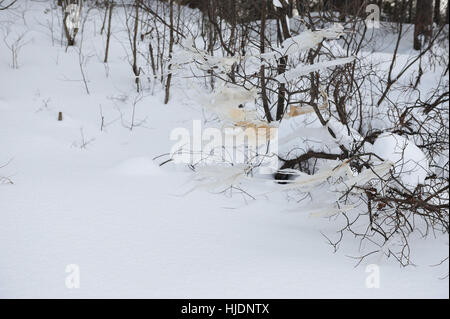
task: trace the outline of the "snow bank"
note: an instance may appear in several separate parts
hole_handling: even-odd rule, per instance
[[[401,136],[391,133],[384,133],[378,137],[373,146],[373,152],[385,160],[389,160],[395,164],[394,169],[395,173],[399,175],[406,188],[413,189],[419,185],[424,183],[429,171],[429,162],[424,153],[412,142]]]

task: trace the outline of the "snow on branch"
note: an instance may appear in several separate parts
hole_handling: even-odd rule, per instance
[[[286,83],[290,81],[313,72],[321,70],[326,68],[345,64],[353,62],[355,59],[355,57],[346,57],[348,58],[343,58],[330,61],[323,62],[317,63],[310,65],[300,65],[295,68],[277,76],[275,79],[281,83]]]

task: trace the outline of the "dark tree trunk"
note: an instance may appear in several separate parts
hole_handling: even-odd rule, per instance
[[[408,23],[412,23],[413,19],[413,6],[414,2],[415,1],[411,0],[408,3]]]
[[[446,22],[444,23],[449,24],[449,4],[447,1],[446,16]]]
[[[268,97],[267,96],[266,84],[265,73],[265,67],[266,66],[262,65],[260,71],[261,83],[262,93],[261,91],[263,106],[265,112],[266,118],[269,123],[273,121],[273,118],[271,114]],[[260,53],[263,54],[265,53],[265,40],[266,18],[266,1],[262,1],[261,10],[261,19],[260,42]]]
[[[169,15],[170,23],[170,32],[169,53],[169,60],[173,59],[172,58],[173,49],[174,43],[174,0],[170,0],[170,11]],[[167,79],[165,91],[165,97],[164,104],[168,104],[170,97],[170,90],[172,78],[172,74],[171,71],[172,65],[170,64],[168,68],[169,69],[169,73],[167,77]]]
[[[395,0],[394,2],[394,6],[393,21],[395,22],[399,22],[399,12],[398,7],[399,9],[398,0]]]
[[[280,44],[285,40],[291,37],[290,31],[288,27],[286,19],[288,7],[283,6],[283,8],[277,8],[278,20],[278,38]],[[286,89],[286,85],[283,83],[279,84],[278,95],[277,109],[276,118],[277,121],[281,120],[283,116],[285,111]],[[281,57],[278,61],[278,74],[282,74],[286,71],[287,63],[287,57]]]
[[[114,0],[111,1],[110,3],[108,0],[108,6],[106,11],[108,11],[108,7],[109,9],[109,13],[108,24],[107,35],[105,52],[104,63],[107,63],[108,61],[108,57],[109,49],[111,34],[111,27],[112,13],[114,5]]]
[[[432,5],[433,5],[431,0],[417,0],[416,11],[415,27],[414,34],[414,50],[421,50],[423,43],[428,41],[432,35],[432,28],[433,12]]]

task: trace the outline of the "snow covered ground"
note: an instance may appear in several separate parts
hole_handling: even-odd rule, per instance
[[[20,10],[13,13],[0,13],[0,29],[11,41],[24,32],[24,45],[18,55],[19,69],[11,69],[11,51],[0,41],[0,167],[0,176],[8,177],[13,183],[0,184],[0,298],[49,297],[74,298],[114,297],[165,298],[449,298],[448,263],[433,267],[448,255],[448,237],[412,241],[414,266],[401,268],[395,260],[369,258],[355,268],[356,261],[348,256],[358,256],[358,241],[347,236],[336,254],[321,233],[332,234],[336,229],[331,220],[311,217],[303,210],[294,211],[283,195],[275,194],[253,201],[236,194],[232,197],[200,190],[184,195],[192,186],[189,182],[191,174],[188,169],[168,165],[161,168],[153,158],[169,151],[174,142],[168,139],[172,129],[191,125],[193,119],[202,119],[202,112],[192,101],[193,92],[188,89],[188,79],[176,79],[171,102],[165,106],[159,88],[152,94],[148,91],[139,99],[136,94],[130,65],[127,60],[126,36],[122,34],[123,24],[117,23],[107,68],[102,62],[104,46],[98,25],[84,31],[84,54],[88,60],[84,68],[88,80],[89,96],[81,79],[78,51],[60,45],[58,32],[53,45],[47,23],[52,18],[44,10],[50,7],[48,3],[23,1]],[[66,265],[77,264],[80,272],[80,288],[66,288]],[[366,282],[371,273],[370,263],[380,266],[380,288],[366,288]],[[253,195],[263,193],[261,187],[249,184],[246,190]],[[130,130],[135,100],[135,126]],[[57,121],[59,111],[64,121]]]

